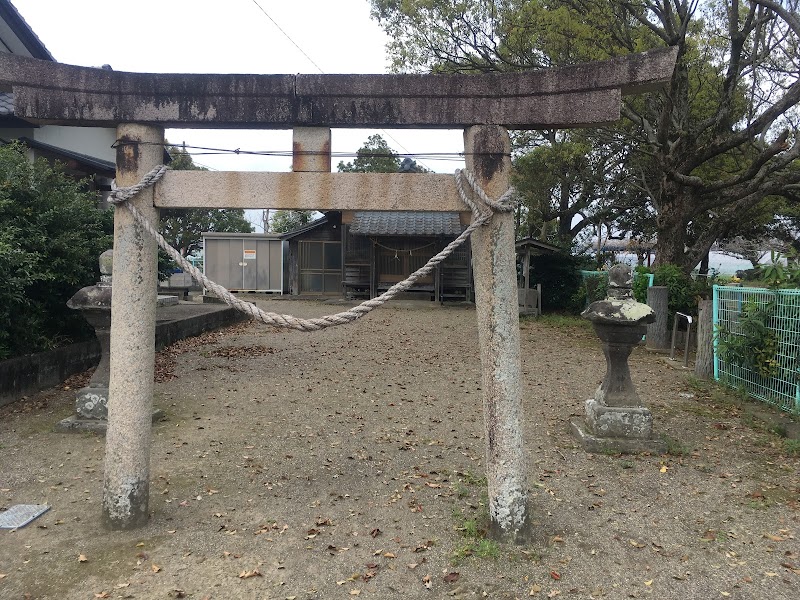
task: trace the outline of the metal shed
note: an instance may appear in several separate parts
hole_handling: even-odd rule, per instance
[[[208,278],[232,291],[243,291],[283,293],[284,243],[277,234],[229,233],[205,232],[203,236],[204,256],[204,273]]]

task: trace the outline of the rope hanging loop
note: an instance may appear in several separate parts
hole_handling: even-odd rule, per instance
[[[128,201],[141,191],[152,186],[164,176],[168,169],[165,165],[159,165],[146,174],[140,182],[130,187],[112,189],[108,201],[116,207],[124,207],[157,243],[181,268],[228,305],[267,325],[309,332],[351,322],[381,306],[399,294],[409,289],[420,279],[425,277],[440,264],[477,229],[490,221],[494,212],[509,212],[515,209],[515,189],[510,187],[498,200],[492,200],[478,184],[470,170],[459,170],[455,172],[456,188],[462,201],[469,207],[473,216],[472,222],[462,233],[405,280],[395,284],[378,297],[367,300],[347,311],[323,317],[304,319],[288,315],[263,311],[252,304],[239,299],[222,286],[210,280],[167,242],[154,226]],[[471,194],[477,195],[478,202]]]

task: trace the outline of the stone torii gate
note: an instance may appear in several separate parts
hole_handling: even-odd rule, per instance
[[[165,127],[196,128],[294,129],[293,173],[168,171],[157,184],[130,201],[149,219],[157,223],[160,208],[204,208],[464,211],[452,176],[432,174],[371,174],[331,173],[330,127],[423,128],[464,128],[466,164],[489,197],[498,198],[509,186],[510,144],[507,129],[569,128],[613,122],[620,117],[621,95],[652,90],[670,80],[677,52],[672,48],[561,69],[503,74],[463,75],[208,75],[127,73],[66,65],[0,53],[0,84],[13,85],[15,115],[36,124],[117,127],[117,185],[131,186],[162,161]],[[156,294],[156,245],[126,210],[115,212],[114,258],[108,422],[102,511],[104,523],[114,530],[143,526],[148,520]],[[521,433],[521,380],[513,220],[511,213],[499,213],[471,236],[483,385],[487,475],[492,536],[500,540],[522,542],[530,536],[526,470]]]

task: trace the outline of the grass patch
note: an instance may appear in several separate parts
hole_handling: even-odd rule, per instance
[[[467,558],[472,557],[496,560],[500,555],[500,547],[497,542],[487,539],[467,539],[457,546],[453,553],[451,561],[453,565],[458,565],[464,562]]]
[[[461,474],[461,482],[467,485],[474,486],[480,486],[482,487],[487,485],[487,479],[483,476],[479,476],[475,474],[470,471],[467,471]]]
[[[666,435],[662,435],[662,440],[666,443],[667,447],[666,453],[673,456],[688,456],[692,450],[691,446]]]
[[[487,538],[489,522],[487,503],[481,503],[475,514],[466,517],[458,507],[453,510],[453,516],[456,523],[456,528],[464,538],[458,543],[451,556],[452,565],[458,565],[468,558],[473,557],[483,559],[495,559],[499,557],[501,552],[499,544],[493,540]]]
[[[542,315],[535,320],[541,324],[558,329],[579,329],[591,332],[592,328],[591,322],[576,315],[570,315],[551,313]]]
[[[788,439],[784,438],[783,441],[784,449],[787,454],[791,456],[800,456],[800,439]]]

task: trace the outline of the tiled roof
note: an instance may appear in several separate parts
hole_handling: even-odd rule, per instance
[[[391,212],[365,211],[355,213],[350,229],[352,234],[383,236],[406,235],[429,236],[458,236],[462,231],[459,214],[454,212]]]
[[[0,115],[14,115],[14,98],[13,93],[9,92],[0,93]]]
[[[20,137],[19,140],[27,146],[31,148],[50,153],[59,159],[64,159],[73,160],[95,172],[112,177],[116,174],[116,163],[100,159],[95,157],[49,144],[25,137]]]

